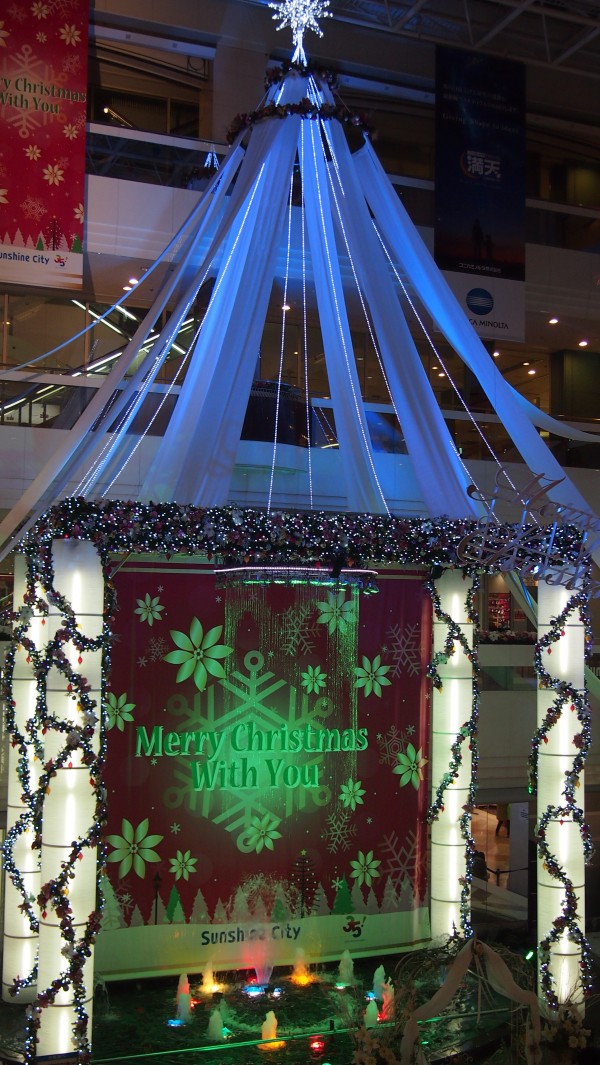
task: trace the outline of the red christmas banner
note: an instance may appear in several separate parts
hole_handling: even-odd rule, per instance
[[[87,60],[89,6],[86,0],[36,0],[29,4],[4,5],[0,22],[0,281],[14,283],[77,289],[82,282],[83,250]]]
[[[198,971],[210,962],[215,970],[289,964],[300,949],[308,960],[336,960],[346,948],[357,954],[388,952],[427,939],[427,835],[425,821],[428,798],[429,690],[425,672],[430,655],[431,611],[421,572],[391,571],[379,578],[379,595],[364,595],[349,586],[319,584],[218,586],[213,571],[175,562],[157,566],[142,562],[125,565],[115,577],[118,602],[112,670],[107,701],[109,734],[106,778],[108,801],[106,903],[96,962],[104,974]]]

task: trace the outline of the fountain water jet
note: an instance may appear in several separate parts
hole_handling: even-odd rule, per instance
[[[207,1032],[208,1039],[213,1043],[221,1042],[224,1041],[223,1026],[223,1022],[221,1013],[219,1009],[217,1008],[211,1011]]]
[[[377,1003],[373,1000],[368,1002],[364,1015],[364,1019],[365,1029],[376,1027],[378,1020],[378,1010]]]
[[[380,965],[374,973],[372,994],[374,998],[383,999],[383,990],[386,980],[386,975],[384,966]]]
[[[292,975],[292,980],[296,985],[304,986],[312,982],[312,978],[305,960],[305,955],[303,950],[299,948],[296,953]]]
[[[380,1015],[380,1019],[384,1021],[394,1021],[395,1011],[394,990],[390,980],[386,980],[381,986],[382,997],[383,1003]]]
[[[346,949],[343,953],[339,965],[339,978],[338,985],[343,987],[353,983],[354,975],[354,964],[350,952]]]
[[[207,994],[213,993],[219,989],[218,985],[215,980],[211,961],[208,961],[203,969],[202,980],[202,991]]]

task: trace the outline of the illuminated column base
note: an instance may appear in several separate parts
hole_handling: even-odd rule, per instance
[[[582,728],[572,708],[572,697],[561,698],[556,704],[557,691],[550,687],[538,687],[538,727],[542,726],[553,703],[561,709],[558,719],[546,732],[546,742],[540,742],[538,760],[537,801],[538,826],[543,822],[543,842],[570,882],[577,900],[576,920],[581,932],[585,932],[585,871],[584,848],[579,826],[574,820],[564,794],[565,784],[580,750],[574,741]],[[582,947],[569,936],[569,928],[561,929],[562,914],[569,908],[568,892],[540,847],[537,868],[537,915],[540,944],[540,998],[545,999],[542,974],[547,959],[552,988],[560,1005],[568,1002],[583,1010],[583,990],[581,978]],[[576,608],[557,631],[556,623],[572,594],[568,589],[540,581],[538,591],[538,640],[553,632],[558,638],[541,648],[541,665],[554,681],[564,682],[579,693],[584,691],[585,630]],[[583,771],[574,801],[582,808],[584,801]],[[549,935],[552,939],[548,950],[542,949]]]
[[[27,916],[19,910],[24,898],[7,873],[5,879],[2,986],[3,1001],[15,1003],[31,1002],[35,997],[37,987],[33,982],[14,995],[10,993],[16,979],[25,979],[33,970],[37,959],[38,939],[37,933],[32,931]],[[17,732],[26,735],[26,722],[35,720],[36,710],[37,684],[33,666],[28,651],[21,645],[16,649],[12,677],[12,695]],[[39,851],[31,849],[35,834],[32,826],[16,837],[12,851],[12,861],[22,877],[26,894],[36,899],[39,890],[40,880]],[[8,778],[7,833],[18,823],[26,808],[22,800],[23,786],[18,774],[21,755],[18,747],[10,744],[8,748]],[[16,613],[23,607],[26,588],[26,558],[18,553],[15,557],[13,608]],[[39,614],[31,616],[25,635],[40,649],[45,634]],[[40,761],[34,757],[33,745],[29,745],[27,756],[31,791],[36,790],[40,769]]]
[[[75,687],[57,665],[49,670],[47,682],[47,712],[68,727],[64,732],[50,727],[46,736],[45,759],[56,763],[67,749],[67,756],[52,778],[44,800],[41,869],[42,888],[60,876],[63,866],[72,856],[74,842],[86,839],[94,822],[96,800],[90,781],[90,768],[84,763],[82,748],[77,744],[69,750],[69,725],[74,737],[85,725],[82,707]],[[38,986],[42,994],[68,969],[72,945],[61,929],[60,903],[63,897],[70,910],[75,946],[83,936],[89,916],[96,908],[96,847],[83,847],[73,865],[74,877],[68,880],[61,895],[52,895],[41,914],[39,938],[40,950]],[[102,632],[104,591],[102,567],[95,547],[91,543],[68,540],[53,543],[54,586],[75,612],[77,631],[87,638],[97,638]],[[88,1016],[87,1039],[91,1037],[93,985],[93,955],[85,961],[82,972],[84,989],[77,1012],[73,985],[59,992],[51,1004],[40,1009],[37,1052],[38,1058],[64,1055],[66,1060],[76,1057],[77,1043],[74,1030],[79,1020],[82,1006]],[[90,697],[95,701],[97,719],[90,745],[96,753],[99,746],[101,707],[101,650],[80,650],[71,638],[61,644],[72,672],[87,679]],[[48,624],[52,632],[64,627],[64,618],[58,607],[52,603]]]
[[[462,761],[457,775],[445,790],[438,819],[433,822],[431,833],[431,937],[436,939],[462,931],[461,895],[463,886],[460,881],[467,873],[466,848],[459,822],[469,798],[472,767],[472,756],[467,738],[461,745]],[[460,643],[455,641],[454,652],[446,661],[436,664],[443,689],[433,688],[431,777],[433,802],[437,791],[453,760],[452,749],[460,730],[472,716],[473,674],[472,664]],[[473,581],[464,578],[460,570],[446,570],[435,583],[442,609],[461,629],[470,648],[473,640],[473,625],[468,616],[467,597]],[[433,654],[443,653],[449,632],[448,623],[436,617],[434,612],[433,627]]]

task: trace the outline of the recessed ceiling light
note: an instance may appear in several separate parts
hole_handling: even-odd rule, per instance
[[[289,311],[291,308],[289,304],[285,303],[286,304],[282,305],[282,310],[285,312]]]
[[[547,324],[554,325],[558,324],[559,320],[557,317],[553,317],[549,319],[549,323]]]
[[[443,378],[447,375],[443,372],[439,372],[441,373],[438,373],[438,377],[441,378]]]
[[[528,361],[526,361],[521,365],[525,366],[529,366],[530,364],[530,362]]]
[[[130,277],[129,280],[129,285],[133,286],[134,285],[138,284],[138,279],[134,277]]]
[[[492,354],[494,358],[498,358],[500,355],[500,351],[496,350],[495,349],[492,353]]]
[[[437,365],[433,365],[435,366],[432,366],[432,371],[434,371],[438,370],[438,366]]]
[[[532,369],[528,370],[528,375],[530,375],[531,376],[536,374],[536,370],[535,369]]]
[[[579,342],[578,346],[580,347],[584,347],[588,346],[588,341],[587,339],[583,339]]]
[[[129,291],[131,290],[131,286],[129,285],[124,285],[123,287],[123,291]]]

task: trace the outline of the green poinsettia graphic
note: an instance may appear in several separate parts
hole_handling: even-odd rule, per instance
[[[400,788],[411,783],[417,791],[423,778],[423,773],[422,771],[428,760],[423,757],[421,748],[417,751],[412,743],[408,743],[405,752],[400,752],[396,755],[398,763],[393,769],[393,773],[400,775]]]
[[[351,877],[354,878],[359,885],[365,884],[367,887],[371,885],[374,879],[380,876],[378,868],[382,862],[380,860],[374,859],[372,850],[365,854],[359,850],[357,860],[350,861],[351,869]]]
[[[134,872],[141,878],[145,878],[146,864],[160,861],[160,856],[152,848],[162,841],[164,836],[156,834],[147,835],[149,824],[149,818],[144,819],[134,830],[133,826],[125,817],[122,821],[122,836],[114,835],[108,835],[107,842],[116,849],[107,858],[108,862],[120,862],[118,874],[119,878],[125,877],[133,867]]]
[[[376,696],[381,697],[381,693],[382,686],[390,686],[391,682],[386,675],[391,667],[388,665],[381,665],[381,655],[376,655],[372,662],[364,655],[362,659],[362,667],[355,667],[354,671],[357,677],[355,684],[355,688],[363,688],[365,697],[367,697],[373,692]]]
[[[114,693],[109,692],[106,697],[108,721],[108,729],[116,728],[123,733],[126,722],[131,722],[134,720],[132,712],[136,704],[127,702],[127,693],[124,693],[117,697]]]
[[[202,624],[197,618],[193,618],[188,635],[177,630],[171,630],[170,635],[177,648],[163,657],[165,661],[179,666],[176,682],[182,682],[192,677],[197,688],[201,691],[205,690],[209,674],[218,678],[224,678],[226,673],[219,659],[227,658],[233,651],[232,647],[217,643],[223,630],[223,626],[217,626],[204,633]]]
[[[181,878],[188,881],[190,873],[195,873],[198,859],[191,856],[191,849],[184,852],[177,850],[176,857],[170,859],[170,872],[174,874],[177,881]]]
[[[248,850],[253,850],[258,854],[265,848],[270,850],[274,850],[274,840],[281,838],[281,834],[277,829],[280,823],[280,819],[275,818],[267,813],[262,818],[256,817],[252,818],[250,825],[245,835],[245,843]]]
[[[350,808],[353,812],[356,808],[357,804],[363,804],[363,796],[366,792],[361,786],[362,781],[354,781],[350,777],[346,784],[342,784],[339,798],[345,808]]]
[[[152,597],[148,592],[143,599],[136,599],[138,605],[134,612],[139,615],[140,622],[145,622],[151,627],[155,620],[162,620],[161,616],[162,612],[165,608],[160,602],[159,596]]]
[[[301,674],[302,680],[302,685],[308,693],[318,693],[325,685],[327,677],[326,673],[322,672],[320,666],[313,667],[308,665],[307,670]]]
[[[318,601],[317,606],[321,613],[317,620],[320,624],[326,624],[330,635],[337,630],[342,634],[346,632],[350,623],[355,620],[354,607],[352,600],[345,600],[345,591],[342,589],[337,592],[329,592],[327,601]]]

